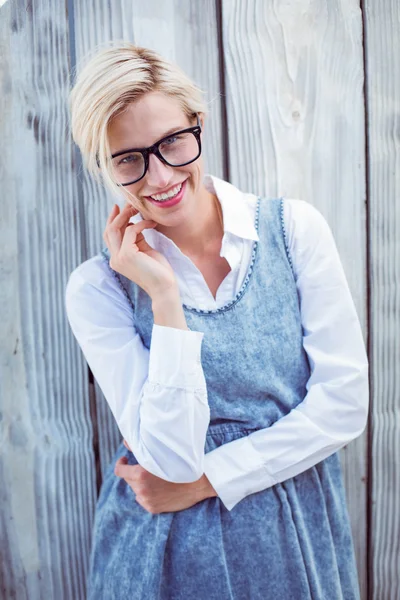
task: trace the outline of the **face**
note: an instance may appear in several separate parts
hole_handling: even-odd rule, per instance
[[[127,199],[145,218],[152,219],[163,225],[176,226],[201,209],[202,184],[204,167],[201,156],[194,162],[182,167],[172,167],[161,162],[154,154],[150,154],[148,170],[143,178],[137,182],[122,188],[134,196],[127,195]],[[197,120],[190,121],[176,99],[157,92],[151,92],[129,105],[125,111],[113,119],[108,130],[109,141],[112,154],[132,148],[146,148],[173,132],[197,125]],[[176,197],[180,202],[157,203],[153,197],[178,188],[183,186]]]

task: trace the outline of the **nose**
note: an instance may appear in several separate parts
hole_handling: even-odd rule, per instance
[[[147,174],[147,181],[148,185],[156,189],[160,189],[166,188],[171,181],[173,176],[173,167],[171,167],[162,162],[160,159],[153,154],[150,154],[149,159],[149,164]]]

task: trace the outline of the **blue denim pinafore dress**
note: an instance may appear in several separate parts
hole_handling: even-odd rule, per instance
[[[88,600],[277,600],[354,600],[359,598],[357,572],[339,457],[337,452],[301,474],[260,492],[248,495],[229,512],[218,497],[206,499],[183,511],[152,515],[135,502],[134,493],[124,480],[114,476],[113,470],[117,457],[126,456],[130,464],[137,464],[135,457],[121,444],[105,475],[96,511],[88,588]],[[218,310],[206,311],[183,305],[189,329],[203,332],[202,357],[211,415],[205,448],[206,453],[222,445],[269,426],[288,413],[304,399],[310,368],[303,346],[299,302],[283,224],[283,199],[258,199],[255,225],[261,241],[254,243],[251,263],[241,290],[231,302]],[[141,288],[111,270],[131,302],[135,324],[146,347],[150,347],[153,318],[150,298]],[[102,251],[106,261],[109,257],[108,252]]]

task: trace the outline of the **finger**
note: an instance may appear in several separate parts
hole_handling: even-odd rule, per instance
[[[114,474],[119,477],[131,481],[135,481],[137,478],[138,465],[131,465],[127,464],[127,457],[120,457],[117,461],[115,465]]]
[[[138,212],[132,206],[127,203],[121,211],[118,205],[114,205],[114,206],[107,220],[106,227],[104,233],[105,234],[110,230],[118,230],[123,226],[127,224],[131,217]]]
[[[131,203],[127,202],[126,204],[131,207],[132,212],[132,216],[134,216],[138,214],[139,214],[139,210],[134,207]]]
[[[110,224],[115,218],[119,212],[119,206],[116,204],[114,204],[111,210],[107,219],[106,226]]]
[[[107,245],[110,252],[111,256],[117,256],[121,246],[122,240],[122,235],[119,229],[111,229],[112,224],[106,228],[104,235],[104,239],[107,241]]]
[[[126,203],[122,209],[112,222],[111,226],[116,228],[120,228],[128,223],[131,217],[135,216],[138,212],[130,203]]]
[[[143,220],[136,224],[130,224],[130,226],[125,229],[124,235],[121,244],[121,248],[127,249],[133,246],[138,250],[137,244],[141,242],[146,244],[146,249],[150,249],[150,247],[145,240],[142,232],[146,229],[151,229],[157,226],[156,222],[152,220]]]
[[[114,204],[109,214],[103,234],[103,238],[109,248],[108,233],[111,225],[113,225],[115,229],[121,228],[121,223],[122,226],[126,225],[131,217],[139,213],[133,206],[128,203],[127,202],[121,211],[118,205]],[[121,233],[121,240],[123,235],[124,229]]]
[[[124,438],[123,442],[124,446],[130,451],[131,451],[131,449],[129,445],[128,444]]]
[[[105,234],[108,238],[111,247],[109,248],[111,253],[116,253],[119,251],[126,228],[128,225],[131,218],[139,212],[131,206],[128,202],[123,208],[107,226],[106,229]]]
[[[108,216],[106,223],[106,225],[103,231],[103,239],[106,243],[108,247],[108,241],[108,236],[107,234],[109,225],[111,224],[119,212],[119,206],[116,204],[114,204]]]
[[[123,456],[124,457],[121,457],[116,461],[114,469],[114,474],[119,477],[124,477],[124,476],[121,472],[121,468],[128,465],[128,461],[127,457]]]

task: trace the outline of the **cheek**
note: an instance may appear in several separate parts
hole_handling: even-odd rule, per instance
[[[198,187],[202,179],[202,167],[201,163],[195,163],[193,164],[191,169],[190,170],[190,174],[193,186]]]
[[[137,191],[135,190],[129,190],[129,192],[126,190],[124,193],[124,197],[126,201],[127,202],[135,209],[141,211],[144,205],[141,201]]]
[[[201,158],[199,158],[194,164],[195,177],[198,179],[202,179],[204,168],[204,164]]]

